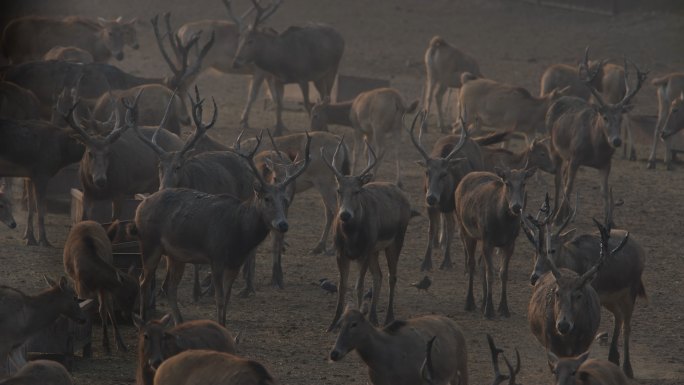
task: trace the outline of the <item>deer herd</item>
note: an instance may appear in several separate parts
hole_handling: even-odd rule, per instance
[[[477,60],[437,35],[430,40],[424,58],[426,81],[424,100],[408,103],[396,88],[379,88],[360,93],[353,100],[330,102],[346,42],[336,28],[319,22],[293,26],[280,33],[265,25],[284,2],[275,0],[267,5],[256,1],[240,16],[231,0],[222,0],[228,18],[188,22],[173,32],[170,13],[150,20],[157,46],[170,71],[167,77],[149,78],[132,75],[106,62],[123,59],[126,46],[137,50],[136,20],[25,16],[8,22],[1,37],[2,51],[9,64],[0,70],[0,173],[6,191],[0,191],[0,220],[11,229],[16,228],[9,178],[24,178],[28,211],[25,243],[50,247],[45,228],[47,182],[66,166],[80,161],[79,176],[84,194],[83,221],[72,226],[63,250],[64,276],[36,296],[0,285],[0,364],[9,363],[4,384],[73,383],[63,367],[50,361],[26,361],[20,350],[28,338],[62,315],[81,322],[87,317],[75,299],[97,298],[105,352],[110,353],[108,324],[112,324],[117,350],[126,351],[115,309],[122,310],[139,330],[137,384],[277,384],[264,365],[239,356],[238,339],[225,328],[232,288],[242,268],[247,282],[240,295],[253,293],[256,248],[272,233],[272,286],[285,289],[281,258],[289,228],[288,210],[297,194],[314,187],[323,201],[325,221],[319,241],[310,247],[315,254],[335,253],[339,276],[336,306],[328,331],[339,331],[328,359],[338,361],[355,349],[367,367],[370,384],[465,384],[469,383],[467,334],[454,320],[438,314],[402,320],[395,312],[400,256],[411,218],[417,216],[403,182],[399,140],[406,130],[424,174],[424,203],[429,221],[426,250],[419,270],[432,270],[433,251],[443,249],[440,269],[453,268],[451,242],[458,229],[468,276],[464,310],[478,310],[473,287],[476,269],[482,270],[481,312],[486,319],[509,317],[508,268],[521,229],[535,251],[527,316],[531,332],[548,355],[549,383],[623,385],[634,377],[629,350],[632,317],[637,297],[647,296],[642,279],[646,252],[629,230],[614,227],[614,202],[609,181],[613,153],[623,144],[622,124],[647,76],[634,62],[591,61],[588,47],[578,65],[554,64],[543,73],[539,97],[523,88],[484,77]],[[237,125],[248,130],[250,111],[263,82],[276,102],[274,130],[246,139],[244,130],[230,146],[207,135],[221,115],[217,103],[202,96],[194,81],[203,70],[252,75],[245,107]],[[648,167],[654,168],[658,142],[665,141],[667,169],[672,169],[672,137],[684,127],[684,72],[655,78],[659,108]],[[578,213],[578,202],[571,203],[577,173],[581,166],[598,169],[604,211],[595,233],[566,230]],[[200,298],[199,268],[209,264],[216,319],[184,321],[177,300],[186,263],[195,264],[194,300]],[[284,84],[298,83],[311,121],[308,131],[286,135],[282,116]],[[121,236],[139,242],[141,276],[114,268],[112,242]],[[487,335],[494,372],[493,384],[515,384],[522,365],[517,349],[515,366]],[[588,358],[601,321],[601,305],[615,316],[608,359]],[[527,188],[527,181],[542,172],[554,175],[555,189],[534,216],[526,206],[528,195],[544,196]],[[154,278],[162,259],[166,270],[163,289],[171,312],[156,321],[149,312]],[[89,219],[93,201],[111,201],[113,224],[108,228]],[[422,146],[434,95],[440,138],[429,151]],[[377,325],[382,283],[381,252],[386,256],[389,290],[383,328]],[[122,200],[145,193],[131,224],[120,225]],[[451,126],[443,110],[445,92],[457,88],[459,119]],[[396,182],[375,181],[379,166],[392,151],[396,160]],[[352,305],[346,307],[350,262],[359,265]],[[521,153],[491,146],[506,143],[514,136],[522,136],[527,144]],[[494,310],[495,254],[501,254],[499,308]],[[331,124],[350,128],[354,139],[351,151],[342,136],[328,132]],[[371,304],[363,309],[365,273],[372,275]],[[311,104],[308,84],[312,82],[322,99]],[[628,129],[630,159],[637,158]],[[618,338],[623,333],[623,353],[618,352]],[[34,235],[34,215],[37,210],[38,238]],[[181,139],[182,130],[193,130],[189,138]],[[509,372],[499,371],[500,356]]]

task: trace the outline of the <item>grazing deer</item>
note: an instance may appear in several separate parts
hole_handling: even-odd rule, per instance
[[[155,373],[163,361],[184,351],[200,349],[236,354],[235,339],[227,329],[213,321],[207,320],[198,320],[190,321],[171,327],[172,316],[168,314],[158,320],[153,320],[146,323],[137,315],[133,315],[133,319],[138,331],[138,365],[136,373],[136,385],[152,385]]]
[[[45,385],[73,385],[72,379],[66,368],[61,364],[55,361],[49,360],[35,360],[28,363],[12,377],[0,381],[0,385],[34,385],[38,384]]]
[[[568,211],[568,206],[559,201],[561,187],[565,196],[570,197],[577,171],[581,165],[598,169],[600,175],[606,218],[609,209],[608,194],[608,179],[611,168],[612,155],[622,143],[620,135],[622,115],[631,109],[630,101],[640,89],[648,74],[640,72],[636,64],[632,63],[636,71],[637,83],[633,89],[629,87],[626,70],[624,80],[627,90],[623,99],[616,104],[608,104],[591,84],[598,72],[589,73],[588,52],[587,48],[583,63],[580,64],[580,72],[586,74],[583,78],[598,104],[592,104],[582,99],[571,97],[562,97],[550,107],[546,116],[546,124],[551,136],[551,153],[557,168],[555,179],[555,192],[556,218],[564,218]]]
[[[328,124],[337,124],[354,128],[354,144],[352,152],[352,174],[357,168],[357,161],[360,156],[362,141],[368,141],[379,153],[379,158],[383,159],[387,149],[385,143],[389,141],[389,147],[393,148],[396,161],[397,184],[401,185],[401,172],[399,149],[402,131],[402,119],[405,113],[414,113],[420,101],[416,100],[407,106],[398,90],[391,88],[380,88],[360,93],[353,101],[331,104],[327,98],[313,106],[311,112],[311,131],[328,131]],[[378,174],[378,165],[373,172]]]
[[[32,15],[11,20],[4,29],[1,40],[2,51],[4,56],[14,65],[41,59],[45,53],[56,46],[74,46],[89,52],[96,62],[107,62],[113,55],[118,61],[124,58],[123,48],[126,43],[134,39],[138,45],[135,30],[135,19],[128,22],[123,22],[121,17],[114,20],[99,18],[95,21],[79,17],[73,16],[61,19],[50,17]]]
[[[252,252],[265,238],[271,229],[284,233],[290,228],[284,211],[288,207],[287,188],[309,165],[310,138],[304,156],[304,164],[282,182],[273,185],[266,182],[254,164],[253,156],[258,148],[244,157],[252,169],[257,180],[254,184],[255,196],[253,200],[245,202],[227,195],[213,195],[183,188],[174,188],[161,190],[151,195],[138,206],[133,231],[139,238],[143,263],[143,278],[141,282],[141,315],[144,320],[144,309],[150,298],[150,283],[162,254],[167,256],[169,273],[168,298],[176,324],[183,321],[177,304],[177,287],[182,276],[185,263],[207,263],[211,266],[217,311],[218,322],[225,325],[227,307],[233,284],[241,267]],[[224,293],[224,280],[227,286]]]
[[[255,361],[246,359],[227,353],[205,350],[188,350],[168,359],[161,364],[154,377],[154,385],[192,385],[196,384],[211,385],[237,384],[244,385],[277,385],[278,383],[263,365]]]
[[[552,174],[556,172],[556,167],[550,155],[549,142],[549,138],[541,139],[534,138],[530,144],[522,151],[517,153],[501,148],[495,148],[483,146],[481,150],[484,163],[484,169],[491,172],[497,167],[507,167],[511,169],[536,168],[545,172]]]
[[[0,118],[23,120],[33,120],[40,119],[40,102],[32,91],[23,88],[14,83],[7,81],[0,81]]]
[[[84,152],[84,147],[71,137],[71,133],[54,126],[47,122],[35,120],[20,120],[0,119],[0,177],[21,177],[30,179],[28,195],[29,201],[27,219],[27,227],[24,236],[28,245],[50,246],[46,235],[44,219],[46,212],[46,191],[49,180],[65,166],[79,161]],[[33,224],[35,206],[37,206],[38,220],[38,242],[35,238]]]
[[[359,266],[359,274],[356,284],[357,305],[361,307],[365,274],[368,268],[372,272],[373,292],[369,313],[369,320],[377,325],[377,303],[381,292],[382,274],[380,268],[379,253],[384,250],[389,272],[389,296],[385,324],[389,324],[394,319],[393,306],[397,276],[397,266],[409,220],[417,213],[412,210],[407,197],[397,185],[386,182],[371,182],[373,176],[371,172],[377,161],[373,149],[367,143],[369,156],[367,167],[355,176],[341,173],[334,162],[330,163],[325,154],[325,150],[321,148],[321,157],[335,175],[338,188],[337,202],[338,208],[334,224],[334,242],[337,253],[336,259],[340,276],[336,310],[328,331],[334,328],[341,316],[344,306],[350,262],[355,261]],[[336,153],[343,143],[340,139]],[[334,153],[333,160],[338,157]]]
[[[250,110],[256,99],[262,85],[266,80],[271,96],[275,95],[273,79],[272,75],[254,65],[246,65],[238,69],[233,68],[232,63],[238,47],[240,35],[246,32],[247,26],[244,19],[255,10],[253,6],[240,16],[233,13],[231,2],[227,0],[222,0],[232,22],[227,20],[208,19],[185,23],[177,30],[176,35],[182,44],[188,44],[196,33],[206,34],[215,33],[215,48],[209,52],[203,62],[203,68],[212,68],[223,73],[232,74],[247,74],[252,76],[248,88],[248,98],[240,118],[240,129],[249,129],[248,121]],[[261,18],[261,24],[273,15],[283,0],[277,0],[267,13]]]
[[[463,177],[471,171],[480,170],[484,167],[480,147],[475,141],[468,137],[465,122],[461,121],[461,130],[460,135],[451,135],[440,138],[434,145],[431,154],[427,153],[420,142],[414,135],[417,121],[421,120],[420,125],[427,118],[427,112],[421,112],[414,117],[409,133],[411,141],[423,158],[416,163],[426,169],[424,180],[425,201],[427,208],[429,222],[428,231],[428,243],[423,261],[421,265],[421,271],[432,270],[432,249],[438,243],[439,233],[440,215],[445,226],[443,234],[444,256],[440,269],[448,269],[452,267],[450,251],[452,234],[455,225],[453,213],[455,209],[454,192]],[[456,158],[457,154],[463,156]]]
[[[138,283],[136,278],[119,270],[113,266],[112,244],[108,233],[99,223],[92,221],[83,221],[74,225],[69,233],[64,247],[63,260],[65,272],[74,280],[76,291],[79,298],[97,298],[99,303],[99,313],[103,330],[102,344],[108,354],[110,352],[109,337],[107,329],[108,320],[113,325],[117,349],[121,351],[127,351],[119,330],[114,311],[114,303],[118,304],[125,314],[130,316],[138,296]]]
[[[355,350],[368,367],[370,383],[374,385],[407,385],[422,384],[421,367],[425,358],[424,350],[427,342],[432,340],[431,351],[439,353],[430,355],[430,377],[434,384],[468,385],[468,380],[466,340],[460,327],[452,320],[444,316],[432,315],[413,318],[405,321],[396,320],[382,329],[377,328],[358,310],[347,309],[340,320],[340,331],[329,356],[332,361],[339,361],[350,351]]]
[[[500,131],[511,130],[513,134],[524,136],[528,144],[536,134],[546,132],[544,121],[548,107],[566,90],[554,90],[546,96],[538,97],[531,95],[529,91],[525,89],[483,78],[475,78],[471,73],[464,73],[461,80],[463,84],[460,89],[459,102],[461,116],[468,116],[478,130],[483,126],[493,128]]]
[[[597,274],[591,285],[598,294],[601,305],[614,315],[614,328],[609,353],[609,360],[619,366],[618,340],[622,331],[623,337],[624,360],[623,367],[627,377],[633,378],[629,351],[632,315],[637,297],[647,297],[642,279],[646,252],[630,233],[629,238],[621,249],[615,252],[614,256],[603,261],[604,266]],[[537,229],[539,238],[543,241],[548,237],[548,242],[540,243],[534,234],[526,229],[526,233],[531,236],[530,241],[543,246],[537,250],[534,269],[530,279],[532,286],[545,273],[550,270],[548,259],[557,267],[569,269],[581,275],[590,269],[598,260],[595,250],[600,247],[601,238],[599,233],[576,234],[575,228],[563,233],[563,231],[575,214],[563,220],[563,225],[555,229],[553,225],[546,231],[542,226]],[[608,247],[615,250],[619,242],[612,240],[625,238],[627,234],[626,230],[611,229]],[[609,223],[612,216],[612,193],[611,195],[611,217],[604,222]]]
[[[252,0],[256,13],[254,21],[240,37],[238,47],[233,60],[233,68],[239,68],[247,64],[253,63],[259,68],[271,74],[275,79],[276,123],[274,135],[281,136],[285,128],[282,117],[284,84],[297,83],[302,92],[306,110],[310,112],[311,106],[309,99],[309,81],[313,82],[321,98],[330,98],[331,93],[345,45],[343,37],[331,26],[319,23],[311,23],[300,26],[293,26],[278,35],[268,30],[258,29],[259,24],[272,10],[275,4],[265,9],[260,6],[256,0]]]
[[[88,64],[94,62],[94,59],[91,53],[83,49],[77,47],[71,46],[55,46],[43,55],[43,60],[51,60],[66,61],[74,63]]]
[[[548,352],[548,361],[553,373],[555,377],[555,385],[580,385],[585,384],[608,385],[628,385],[629,381],[619,367],[609,361],[597,359],[588,359],[589,355],[589,350],[576,357],[567,358],[567,357],[560,358],[552,352]]]
[[[571,270],[557,267],[550,258],[550,216],[540,222],[530,217],[534,224],[539,230],[539,236],[535,237],[528,228],[525,232],[534,243],[538,253],[545,249],[550,271],[541,276],[535,284],[528,308],[528,318],[532,332],[540,343],[549,351],[561,357],[572,357],[587,351],[593,341],[600,322],[600,303],[599,296],[591,285],[607,258],[611,257],[624,246],[628,239],[629,233],[626,234],[616,248],[609,250],[610,228],[605,227],[594,219],[600,233],[599,259],[581,275]]]
[[[648,169],[655,169],[657,147],[660,140],[664,141],[666,149],[664,159],[667,170],[673,170],[672,161],[672,136],[684,128],[684,73],[672,73],[653,80],[652,84],[657,87],[657,92],[659,105],[658,112],[658,118],[654,134],[652,146],[648,161]]]
[[[85,322],[87,315],[83,312],[76,299],[76,293],[69,285],[65,277],[61,277],[58,283],[46,277],[45,278],[50,288],[34,296],[29,296],[18,290],[0,284],[0,362],[6,362],[10,357],[10,364],[14,366],[15,370],[20,369],[26,362],[19,348],[33,335],[51,324],[62,314],[76,320]]]
[[[425,99],[424,103],[427,116],[429,116],[433,95],[437,106],[438,118],[438,125],[441,132],[444,133],[448,131],[449,127],[445,120],[443,110],[443,97],[448,88],[460,88],[462,85],[461,80],[461,76],[465,71],[477,77],[482,77],[477,61],[469,55],[459,50],[450,44],[443,38],[439,36],[433,36],[430,41],[424,57],[424,62],[426,70],[426,78]],[[422,129],[427,132],[428,119],[426,118],[422,123]]]
[[[476,264],[475,259],[475,251],[478,240],[482,245],[484,263],[483,296],[482,309],[486,318],[494,318],[494,311],[492,295],[494,277],[492,256],[495,248],[502,250],[502,261],[500,270],[501,286],[501,298],[497,312],[504,317],[510,317],[507,301],[508,266],[514,251],[515,243],[520,227],[520,216],[525,203],[525,182],[535,173],[536,169],[511,170],[496,168],[496,174],[488,172],[471,172],[462,179],[455,192],[455,212],[464,249],[469,276],[468,291],[465,310],[471,311],[476,308],[473,293],[473,282]]]

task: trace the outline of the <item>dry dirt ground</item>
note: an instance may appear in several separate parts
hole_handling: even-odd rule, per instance
[[[558,62],[574,63],[589,44],[596,56],[620,59],[624,53],[654,76],[684,69],[684,19],[679,11],[632,8],[615,18],[553,9],[512,1],[339,1],[287,0],[270,24],[277,29],[311,20],[330,23],[341,31],[347,42],[341,73],[388,78],[409,100],[420,97],[424,75],[420,62],[429,38],[438,33],[479,60],[483,73],[492,78],[524,86],[536,94],[540,75],[547,65]],[[338,363],[329,363],[327,357],[336,335],[323,332],[333,314],[335,299],[313,284],[323,277],[338,280],[334,256],[309,255],[323,225],[322,203],[314,190],[298,195],[290,211],[291,229],[287,236],[289,246],[284,257],[286,290],[271,289],[267,240],[259,250],[256,294],[246,299],[233,297],[229,307],[227,327],[243,335],[238,353],[264,363],[283,384],[366,384],[366,367],[354,352]],[[661,162],[656,170],[646,170],[647,145],[643,143],[638,147],[639,162],[627,162],[616,154],[610,182],[616,197],[626,203],[616,211],[616,222],[642,244],[648,255],[643,279],[650,299],[638,301],[634,315],[631,351],[637,384],[684,384],[684,334],[681,329],[684,300],[681,294],[684,266],[684,244],[680,232],[684,225],[681,197],[684,186],[684,167],[679,163],[674,171],[665,171]],[[454,270],[430,272],[434,282],[429,293],[418,292],[408,284],[423,278],[418,266],[426,245],[427,217],[412,219],[401,256],[395,313],[400,319],[426,314],[444,314],[461,324],[467,336],[471,384],[491,383],[492,373],[484,334],[489,332],[510,355],[516,346],[522,357],[521,384],[551,383],[544,351],[529,331],[526,309],[531,290],[528,279],[532,265],[531,248],[523,236],[519,239],[510,269],[509,303],[512,313],[509,319],[484,320],[479,312],[463,312],[466,284],[460,240],[454,240]],[[141,47],[117,65],[138,75],[154,76],[168,72],[156,47],[148,20],[157,12],[172,11],[174,24],[205,18],[224,17],[224,7],[216,0],[177,1],[112,1],[67,0],[23,3],[23,11],[46,14],[138,17]],[[49,214],[46,229],[55,249],[23,246],[20,232],[0,227],[0,282],[33,293],[43,288],[42,274],[54,276],[62,273],[61,250],[69,228],[68,217]],[[73,374],[77,384],[128,384],[134,382],[136,333],[132,325],[122,328],[130,352],[105,355],[100,347],[100,329],[95,330],[96,345],[93,359],[78,361]],[[246,77],[204,73],[197,79],[203,95],[216,97],[220,110],[219,125],[211,135],[232,144],[246,89]],[[601,214],[596,170],[584,170],[579,173],[580,211],[575,224],[580,231],[593,231],[590,218]],[[422,170],[413,162],[420,157],[407,139],[401,146],[406,186],[413,205],[422,210]],[[213,300],[205,297],[196,305],[190,298],[189,274],[181,286],[180,306],[187,319],[214,318]],[[655,88],[648,84],[639,93],[636,113],[656,114]],[[537,207],[545,192],[552,189],[552,178],[545,176],[529,185],[530,209]],[[307,116],[300,112],[288,112],[284,120],[293,132],[307,128]],[[272,112],[257,107],[250,123],[262,129],[273,123]],[[612,330],[612,317],[604,311],[600,331]],[[595,343],[592,355],[607,358],[607,348]],[[385,167],[378,179],[394,180],[393,167]],[[437,139],[434,128],[424,140],[430,145]],[[24,213],[16,212],[21,228],[25,222]],[[380,306],[386,305],[386,278]],[[162,299],[158,315],[169,309]]]

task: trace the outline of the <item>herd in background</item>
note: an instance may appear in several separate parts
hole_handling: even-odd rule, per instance
[[[404,127],[404,117],[417,111],[419,102],[407,103],[395,88],[366,90],[351,101],[331,103],[330,96],[346,42],[333,27],[318,23],[294,26],[280,33],[262,25],[282,6],[278,0],[265,7],[253,0],[251,8],[238,17],[229,0],[223,0],[230,19],[189,22],[174,31],[169,13],[151,20],[158,48],[171,71],[165,78],[136,77],[106,62],[112,57],[122,61],[125,47],[139,48],[133,21],[27,16],[9,22],[2,34],[2,53],[11,63],[0,71],[0,177],[24,177],[28,197],[27,244],[49,246],[44,224],[46,184],[61,168],[79,161],[86,219],[94,200],[112,200],[112,221],[120,219],[122,199],[140,193],[149,193],[137,209],[134,223],[124,228],[115,221],[110,228],[85,220],[73,226],[64,248],[64,268],[75,288],[64,277],[34,297],[5,286],[0,286],[0,360],[8,360],[14,375],[0,384],[24,384],[46,375],[61,385],[72,383],[64,368],[47,360],[25,363],[19,348],[29,337],[62,314],[80,321],[85,315],[73,298],[98,298],[104,349],[109,352],[108,319],[112,325],[118,350],[126,350],[113,309],[118,308],[132,316],[139,333],[137,384],[268,384],[277,382],[260,363],[236,356],[237,338],[224,328],[231,291],[241,269],[245,272],[244,296],[253,291],[256,248],[272,232],[272,286],[284,289],[281,257],[288,228],[288,209],[296,194],[314,187],[324,202],[325,225],[313,253],[335,252],[339,274],[336,310],[327,331],[340,330],[329,359],[336,362],[355,349],[368,366],[372,384],[468,384],[467,351],[463,331],[453,320],[437,315],[395,321],[393,308],[399,258],[410,219],[418,214],[402,189],[400,154],[396,150],[396,183],[373,181],[381,163],[405,130],[421,158],[417,163],[425,169],[424,188],[428,220],[428,242],[420,270],[432,270],[432,250],[443,248],[442,268],[452,267],[450,241],[456,229],[461,236],[469,279],[464,309],[477,310],[473,291],[477,243],[482,246],[482,313],[487,318],[495,317],[493,294],[495,248],[502,252],[500,316],[508,317],[507,287],[508,267],[521,228],[536,252],[528,314],[531,331],[545,349],[557,384],[626,384],[633,375],[629,352],[631,318],[637,296],[647,296],[641,279],[646,253],[628,230],[614,228],[612,191],[609,182],[612,155],[622,144],[622,122],[647,75],[625,58],[624,65],[589,59],[589,48],[578,66],[553,64],[542,75],[540,95],[486,78],[476,60],[437,36],[431,39],[424,57],[427,74],[425,98],[410,127]],[[238,140],[230,147],[207,136],[219,116],[215,101],[208,122],[203,114],[207,102],[192,83],[206,68],[253,76],[239,126],[247,129],[250,110],[264,81],[276,104],[275,130],[265,136]],[[658,141],[665,141],[667,168],[671,169],[671,137],[684,127],[684,72],[655,79],[660,109],[648,166],[653,169]],[[570,203],[576,173],[581,166],[599,169],[605,214],[597,232],[578,234],[575,228],[564,232],[578,212]],[[218,320],[184,321],[177,303],[177,289],[187,263],[195,264],[194,300],[200,297],[199,268],[209,264]],[[299,84],[310,119],[310,131],[285,135],[282,114],[284,84]],[[139,279],[112,266],[112,242],[123,236],[139,241],[143,273]],[[526,213],[526,181],[540,170],[555,176],[553,207],[548,196],[536,216]],[[154,321],[145,314],[153,295],[151,281],[163,256],[167,270],[162,289],[169,301],[171,314]],[[615,316],[608,360],[587,358],[600,322],[601,305]],[[488,336],[496,384],[515,384],[521,366],[518,351],[515,367]],[[363,312],[345,307],[350,262],[360,266],[354,294],[356,307],[364,302],[364,276],[369,269],[372,277],[371,304]],[[378,328],[377,309],[382,283],[380,253],[384,251],[389,271],[389,295],[384,328]],[[434,95],[441,137],[428,152],[422,144]],[[443,110],[443,97],[449,87],[458,89],[459,121],[450,126]],[[0,192],[0,220],[13,229],[12,197]],[[351,151],[340,136],[327,132],[329,124],[352,127],[354,139]],[[519,153],[490,145],[504,143],[515,135],[523,137],[528,145]],[[307,94],[312,81],[322,99],[312,106]],[[629,128],[627,156],[637,159]],[[180,130],[191,125],[195,131],[184,141]],[[622,370],[617,339],[623,334]],[[499,371],[500,354],[509,374]],[[32,229],[37,211],[38,239]],[[362,151],[369,161],[361,171]],[[630,86],[630,64],[635,73]]]

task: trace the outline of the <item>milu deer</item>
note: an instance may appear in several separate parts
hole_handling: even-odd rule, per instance
[[[0,380],[0,385],[33,385],[37,384],[50,385],[73,385],[73,381],[69,373],[65,367],[58,362],[50,360],[33,360],[25,365],[25,366],[10,378]]]
[[[373,294],[369,311],[369,320],[377,325],[377,315],[376,310],[382,282],[379,253],[384,250],[389,272],[389,296],[385,324],[389,324],[394,318],[393,306],[397,279],[397,268],[400,255],[409,221],[417,213],[412,210],[407,197],[397,185],[386,182],[371,182],[373,176],[371,172],[377,160],[372,148],[366,143],[368,147],[369,159],[367,167],[357,175],[345,175],[339,171],[335,163],[329,163],[323,148],[320,155],[336,177],[338,189],[338,208],[334,224],[334,242],[337,253],[336,259],[340,277],[336,310],[328,331],[333,329],[342,315],[345,301],[350,262],[355,261],[359,266],[359,274],[356,284],[357,305],[361,307],[365,274],[369,268],[371,272]],[[336,152],[342,144],[341,139]]]
[[[136,373],[136,385],[152,385],[155,373],[163,361],[184,351],[192,349],[201,349],[236,354],[236,340],[228,330],[213,321],[207,320],[195,320],[172,326],[172,316],[168,314],[158,320],[152,320],[146,323],[138,315],[133,315],[133,321],[138,330],[138,365]]]
[[[241,15],[234,14],[231,0],[222,0],[231,20],[207,19],[185,23],[177,30],[176,35],[182,44],[188,44],[195,35],[201,32],[200,41],[208,34],[214,33],[215,37],[214,49],[210,50],[203,62],[202,68],[211,68],[226,74],[243,74],[252,75],[248,88],[248,97],[240,118],[240,129],[249,129],[248,121],[250,110],[258,95],[259,90],[264,82],[268,85],[271,96],[275,95],[273,79],[272,75],[254,65],[246,65],[237,69],[232,66],[233,58],[238,48],[240,35],[246,32],[248,26],[244,19],[255,10],[253,6]],[[268,12],[263,15],[260,22],[263,23],[276,12],[283,0],[274,1],[273,6],[268,8]]]
[[[632,63],[636,71],[637,83],[634,88],[628,87],[627,70],[624,79],[627,91],[623,99],[613,105],[605,102],[600,94],[591,84],[598,72],[589,73],[588,47],[583,61],[580,65],[580,72],[584,74],[583,78],[597,102],[596,105],[581,99],[572,97],[563,97],[553,104],[546,115],[546,126],[550,132],[551,140],[551,153],[557,168],[555,179],[555,192],[556,218],[565,218],[569,208],[559,202],[561,187],[565,197],[570,197],[579,166],[586,166],[598,169],[600,177],[604,203],[604,214],[609,211],[608,192],[608,180],[611,168],[612,156],[616,148],[623,144],[620,135],[622,115],[631,109],[630,101],[640,89],[647,74],[640,71],[636,65]]]
[[[425,345],[432,339],[431,351],[436,352],[430,356],[430,377],[434,384],[468,385],[468,362],[466,340],[462,330],[455,321],[443,316],[433,315],[412,318],[404,321],[396,320],[382,329],[375,327],[359,310],[347,309],[340,320],[340,330],[329,356],[332,361],[338,361],[355,349],[368,368],[370,383],[374,385],[408,385],[421,384],[421,367],[425,358]]]
[[[443,97],[448,88],[458,88],[462,87],[461,76],[465,71],[477,77],[482,77],[478,63],[473,57],[461,51],[450,44],[446,40],[440,36],[433,36],[430,41],[424,57],[424,62],[426,70],[426,81],[424,106],[426,106],[425,110],[428,117],[430,112],[433,96],[436,103],[438,118],[438,124],[439,130],[443,133],[447,133],[450,127],[444,116],[443,107]],[[426,118],[422,123],[422,129],[427,133],[428,119]]]
[[[289,203],[286,198],[287,188],[309,165],[309,139],[303,165],[281,183],[269,184],[262,178],[252,159],[257,149],[244,157],[252,169],[257,180],[254,184],[255,199],[245,202],[227,195],[213,195],[188,189],[178,188],[163,189],[153,194],[141,203],[136,211],[135,224],[132,230],[139,238],[143,263],[143,277],[141,283],[141,315],[144,319],[144,308],[150,298],[150,282],[162,255],[167,255],[169,274],[168,297],[174,319],[178,323],[183,322],[177,303],[177,289],[186,263],[207,263],[211,266],[218,322],[225,325],[227,307],[232,287],[240,269],[255,247],[261,243],[271,230],[285,232],[290,228],[284,211]]]
[[[672,149],[673,135],[684,128],[684,73],[672,73],[653,80],[652,84],[657,87],[658,103],[658,118],[655,129],[651,150],[648,161],[648,169],[655,169],[657,147],[661,139],[665,144],[665,153],[664,160],[666,168],[669,170],[673,169],[672,163],[673,153]]]
[[[585,384],[608,385],[626,385],[630,382],[620,368],[613,363],[609,361],[598,359],[589,359],[589,351],[575,357],[558,357],[553,352],[548,352],[548,363],[551,368],[555,378],[555,385],[578,385]]]
[[[455,192],[456,216],[459,226],[459,231],[463,245],[469,277],[465,309],[471,311],[476,308],[473,293],[473,282],[476,265],[475,251],[478,241],[482,244],[482,252],[484,261],[483,292],[482,310],[486,318],[494,318],[493,293],[493,285],[494,277],[492,256],[495,248],[499,248],[502,253],[502,261],[500,270],[501,288],[501,297],[497,313],[504,317],[510,317],[507,301],[508,266],[514,251],[515,243],[520,227],[520,216],[525,203],[525,188],[527,180],[535,173],[536,169],[511,170],[507,169],[496,169],[496,174],[488,172],[471,172],[462,179]]]
[[[318,23],[311,23],[300,26],[293,26],[279,34],[257,28],[270,11],[261,7],[256,0],[251,0],[257,12],[254,21],[240,37],[232,67],[239,68],[250,63],[274,76],[275,80],[276,124],[274,135],[281,136],[285,128],[282,119],[284,84],[297,83],[302,91],[306,111],[312,110],[309,98],[309,81],[313,82],[321,98],[330,98],[332,89],[345,46],[344,40],[340,33],[329,25]]]

